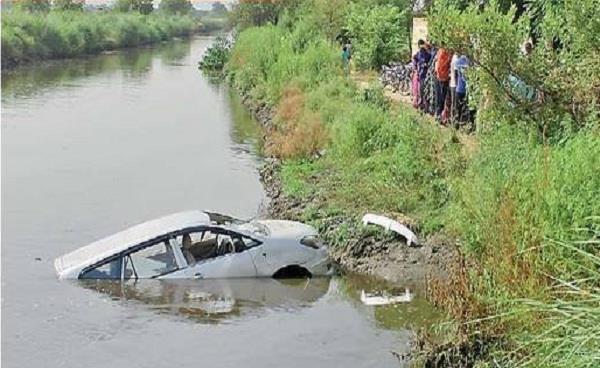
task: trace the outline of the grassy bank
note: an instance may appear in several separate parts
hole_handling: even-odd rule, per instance
[[[477,96],[484,96],[489,107],[480,111],[478,134],[470,137],[436,124],[405,107],[390,105],[377,85],[362,91],[343,72],[339,49],[321,29],[319,16],[309,11],[280,19],[280,24],[247,29],[240,34],[230,56],[226,71],[233,84],[257,103],[268,105],[276,112],[265,143],[266,153],[283,159],[282,174],[285,195],[300,199],[317,196],[321,201],[305,210],[304,218],[316,225],[329,216],[360,216],[367,210],[410,220],[423,236],[436,233],[455,240],[464,256],[465,265],[457,265],[453,279],[432,286],[431,300],[447,311],[453,322],[445,327],[450,345],[480,341],[495,342],[468,359],[490,366],[593,366],[599,362],[600,338],[596,327],[600,309],[599,299],[598,248],[600,201],[600,142],[597,107],[593,102],[574,112],[562,112],[564,98],[572,87],[549,80],[544,104],[527,105],[478,92]],[[488,28],[489,19],[499,19],[500,30],[481,34],[484,39],[510,29],[511,14],[482,14],[480,26]],[[328,240],[332,245],[343,244],[350,229],[342,228]],[[483,87],[496,81],[484,75],[477,79]],[[479,20],[475,12],[463,21]],[[539,60],[550,60],[546,54]],[[524,75],[530,71],[523,65]]]
[[[138,13],[61,11],[51,11],[47,13],[28,13],[14,9],[2,12],[2,67],[6,68],[23,62],[48,59],[70,57],[161,41],[177,36],[187,35],[200,29],[200,24],[190,16],[173,16],[162,14],[143,15]]]

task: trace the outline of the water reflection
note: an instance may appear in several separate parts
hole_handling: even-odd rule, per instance
[[[25,66],[3,72],[1,84],[2,88],[2,100],[22,98],[31,97],[50,92],[54,92],[54,87],[67,86],[72,82],[79,84],[84,84],[85,78],[109,72],[117,73],[127,80],[140,81],[152,70],[153,62],[158,59],[162,63],[168,65],[181,65],[181,61],[190,55],[192,43],[181,40],[150,47],[144,47],[108,52],[97,56],[72,59],[49,61]]]
[[[244,154],[260,152],[262,150],[261,127],[254,118],[252,114],[248,111],[241,102],[241,98],[237,92],[233,89],[229,88],[227,92],[233,124],[231,133],[232,139],[237,144],[234,148],[236,153],[240,153]]]
[[[118,301],[135,302],[156,313],[186,318],[195,322],[210,324],[220,324],[263,315],[269,310],[294,311],[310,307],[321,299],[325,299],[325,303],[341,299],[352,305],[359,312],[370,316],[377,328],[389,330],[413,330],[430,324],[439,318],[439,312],[428,303],[418,289],[410,288],[416,295],[412,302],[383,306],[364,306],[359,299],[361,290],[384,291],[394,294],[403,293],[405,288],[363,275],[348,274],[342,277],[326,278],[278,280],[268,278],[250,279],[194,280],[143,280],[126,282],[99,280],[83,280],[78,282],[84,287],[98,292]]]
[[[390,330],[412,330],[427,326],[440,319],[440,312],[427,302],[422,289],[417,285],[410,284],[400,285],[388,283],[379,279],[352,273],[346,273],[343,278],[339,278],[339,288],[342,293],[352,300],[354,305],[358,308],[366,311],[370,311],[377,327]],[[360,300],[360,294],[362,290],[369,292],[380,292],[384,291],[390,295],[402,295],[407,287],[415,296],[411,302],[386,305],[382,306],[364,306]]]
[[[330,279],[324,278],[281,280],[261,278],[257,279],[186,280],[143,280],[127,282],[95,280],[79,281],[83,287],[102,293],[115,300],[122,300],[140,303],[151,310],[163,314],[184,317],[202,323],[221,323],[231,321],[241,317],[259,316],[269,310],[278,310],[293,311],[310,306],[326,294],[329,288]]]

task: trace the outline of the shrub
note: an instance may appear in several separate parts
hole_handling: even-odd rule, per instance
[[[211,72],[222,71],[229,58],[231,50],[231,40],[223,37],[218,37],[209,48],[208,47],[199,63],[200,69],[206,72]]]
[[[361,68],[377,68],[392,61],[406,59],[409,53],[408,32],[405,19],[408,9],[401,9],[395,6],[387,5],[377,5],[357,3],[350,4],[346,26],[353,44],[353,51],[357,66]]]

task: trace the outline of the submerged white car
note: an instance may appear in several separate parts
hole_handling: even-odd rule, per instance
[[[244,222],[231,217],[210,212],[196,211],[186,211],[143,223],[103,239],[99,240],[56,259],[55,266],[59,279],[184,279],[201,279],[224,278],[321,276],[330,274],[332,270],[327,249],[318,238],[317,232],[313,227],[297,222],[278,220],[259,220]]]

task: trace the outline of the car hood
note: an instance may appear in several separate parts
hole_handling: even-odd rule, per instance
[[[259,220],[255,221],[266,226],[269,230],[271,237],[282,238],[291,238],[300,239],[306,236],[314,235],[318,234],[315,228],[309,225],[304,224],[299,222],[283,220]]]

